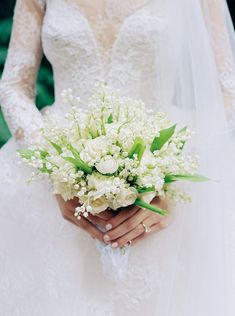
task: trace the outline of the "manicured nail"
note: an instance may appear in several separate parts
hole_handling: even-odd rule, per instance
[[[111,247],[112,245],[112,248],[117,248],[118,247],[118,243],[117,242],[113,242],[115,243],[112,243]]]
[[[110,238],[106,233],[106,236],[105,234],[103,238],[105,242],[107,242],[111,239]]]
[[[112,225],[111,224],[107,224],[106,227],[107,232],[108,231],[112,229]]]

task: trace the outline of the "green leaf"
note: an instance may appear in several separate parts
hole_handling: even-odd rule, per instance
[[[146,188],[144,187],[141,187],[137,188],[138,193],[142,194],[141,193],[151,192],[155,192],[156,191],[154,187],[150,187]]]
[[[71,152],[74,156],[76,158],[80,159],[80,154],[78,150],[71,144],[68,144],[67,147]]]
[[[63,159],[69,162],[75,166],[76,167],[78,167],[78,164],[76,159],[72,157],[63,157]]]
[[[50,154],[45,150],[40,150],[41,158],[43,159],[50,156]]]
[[[90,167],[80,159],[79,158],[67,157],[63,157],[63,159],[73,164],[75,167],[76,168],[83,171],[88,174],[92,174],[93,170],[91,167]]]
[[[131,148],[128,156],[130,157],[128,158],[133,158],[133,157],[135,153],[139,143],[141,140],[142,139],[138,137],[136,138],[135,138],[133,146]]]
[[[35,156],[35,152],[34,150],[26,149],[20,149],[16,151],[20,154],[21,157],[29,160],[34,156]],[[44,159],[49,156],[49,153],[47,151],[43,150],[35,150],[39,152],[40,152],[40,158],[43,159]]]
[[[62,153],[62,149],[60,145],[57,144],[46,138],[47,140],[54,148],[59,155]]]
[[[43,163],[43,167],[39,169],[39,170],[43,173],[51,174],[52,172],[53,171],[47,168],[45,163]]]
[[[182,143],[182,147],[181,145],[179,149],[182,151],[180,152],[182,152],[185,146],[186,142],[184,140]]]
[[[129,156],[130,159],[133,159],[135,154],[137,155],[139,161],[141,161],[143,154],[146,148],[146,146],[142,138],[138,137],[136,137],[134,141],[134,143],[130,151],[128,156]]]
[[[49,156],[50,156],[48,152],[44,150],[39,150],[41,158],[44,159]]]
[[[30,160],[34,154],[34,151],[33,150],[25,149],[20,149],[16,151],[20,154],[21,157],[26,159]]]
[[[167,129],[161,130],[160,133],[159,137],[155,137],[151,145],[150,150],[153,152],[157,150],[160,150],[168,140],[172,137],[174,133],[176,128],[176,124],[171,127]]]
[[[141,161],[143,154],[146,148],[146,146],[143,142],[143,144],[139,144],[138,149],[137,147],[137,152],[138,160]]]
[[[178,133],[179,134],[186,131],[188,128],[186,125],[185,127],[181,129]]]
[[[108,118],[108,124],[114,123],[113,122],[113,117],[112,113],[111,113]]]
[[[166,175],[164,180],[166,184],[168,184],[177,181],[181,180],[193,182],[205,182],[210,180],[209,178],[199,175],[181,174],[176,175],[172,174],[167,174],[169,175]]]
[[[180,130],[177,134],[178,135],[181,133],[185,132],[188,128],[186,125],[185,127]],[[183,141],[181,146],[180,149],[182,152],[185,146],[186,142],[187,141]]]
[[[70,151],[71,151],[75,158],[77,165],[78,168],[89,174],[91,174],[93,170],[92,169],[92,168],[87,165],[80,157],[80,154],[78,150],[70,144],[67,146]]]
[[[134,204],[142,208],[147,209],[151,211],[159,214],[163,216],[169,215],[167,211],[157,207],[148,203],[146,203],[139,199],[136,199],[135,203]]]

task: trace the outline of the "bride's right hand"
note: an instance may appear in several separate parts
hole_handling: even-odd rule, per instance
[[[74,214],[75,209],[79,204],[79,200],[76,198],[72,200],[70,200],[66,202],[60,195],[56,195],[56,198],[60,208],[63,218],[69,221],[84,230],[93,238],[95,238],[101,241],[103,241],[103,239],[104,233],[100,230],[94,225],[100,225],[98,226],[105,227],[107,223],[107,222],[112,216],[112,214],[108,212],[102,212],[99,216],[94,216],[90,215],[86,218],[82,216],[80,220],[75,217]]]

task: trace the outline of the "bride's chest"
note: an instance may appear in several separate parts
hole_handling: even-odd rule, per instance
[[[117,10],[110,10],[103,15],[92,16],[89,18],[82,9],[65,0],[48,0],[46,13],[44,19],[42,33],[42,38],[44,50],[49,59],[53,62],[63,62],[66,58],[77,57],[78,59],[84,57],[88,60],[89,58],[104,59],[111,61],[119,52],[123,55],[124,51],[126,56],[131,52],[134,59],[136,55],[146,55],[155,54],[157,47],[165,47],[165,50],[170,50],[176,46],[176,35],[177,29],[176,25],[172,26],[172,22],[171,10],[164,5],[164,1],[159,0],[159,6],[156,8],[154,0],[147,1],[143,6],[138,7],[134,10],[122,10],[117,6]]]

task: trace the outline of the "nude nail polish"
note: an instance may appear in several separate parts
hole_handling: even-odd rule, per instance
[[[112,225],[111,224],[107,224],[106,227],[106,229],[107,231],[112,229]]]
[[[111,238],[107,235],[103,235],[105,236],[103,238],[105,242],[108,242],[110,239]]]
[[[115,243],[112,243],[111,247],[112,245],[112,248],[117,248],[118,247],[118,243],[117,242],[113,242]]]

